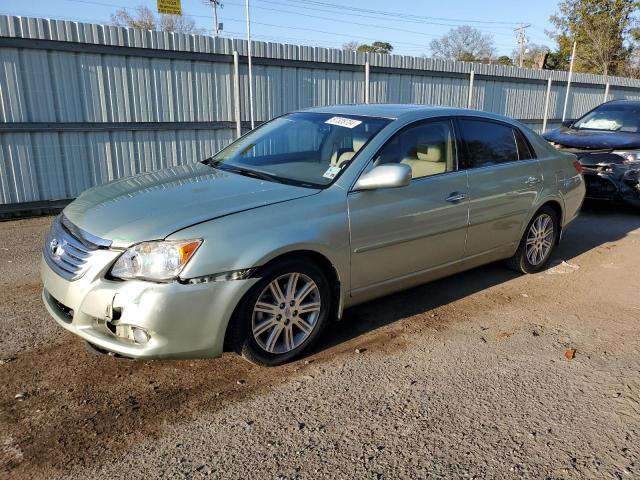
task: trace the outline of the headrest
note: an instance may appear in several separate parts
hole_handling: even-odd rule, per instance
[[[417,151],[416,155],[418,160],[422,161],[435,162],[443,162],[443,149],[441,144],[433,144],[419,143],[417,147]]]
[[[355,152],[350,151],[346,151],[339,155],[339,156],[336,162],[335,166],[341,167],[343,163],[348,161],[352,159],[355,154]]]
[[[360,135],[354,134],[353,138],[352,139],[352,143],[354,152],[358,152],[364,145],[367,142],[368,138],[366,135]]]

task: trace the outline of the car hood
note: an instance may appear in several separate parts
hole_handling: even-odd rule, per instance
[[[87,190],[64,209],[64,214],[72,223],[91,234],[113,242],[113,246],[124,247],[146,240],[161,239],[176,231],[194,224],[239,212],[314,194],[320,190],[282,184],[248,177],[214,168],[200,163],[195,163],[143,174],[112,182]]]
[[[619,149],[640,148],[640,134],[628,132],[618,132],[574,129],[562,127],[548,132],[543,135],[547,141],[558,143],[566,147],[590,149]]]

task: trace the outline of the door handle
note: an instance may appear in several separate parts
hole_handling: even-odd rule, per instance
[[[446,199],[445,197],[445,201],[453,203],[456,203],[463,200],[467,198],[467,194],[459,192],[452,192]]]
[[[530,185],[534,185],[540,182],[541,180],[539,177],[531,176],[526,179],[525,184]]]

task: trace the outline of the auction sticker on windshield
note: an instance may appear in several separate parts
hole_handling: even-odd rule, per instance
[[[323,177],[330,179],[332,179],[340,172],[341,168],[337,166],[332,166],[327,169],[323,175]]]
[[[362,123],[362,121],[338,116],[335,116],[325,121],[326,124],[336,125],[348,128],[354,128]]]

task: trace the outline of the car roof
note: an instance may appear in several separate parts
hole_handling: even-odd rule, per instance
[[[640,101],[638,100],[619,99],[615,99],[604,103],[605,104],[613,104],[618,103],[631,104],[640,106]]]
[[[514,123],[513,119],[500,115],[488,112],[469,109],[441,106],[437,106],[418,104],[344,104],[321,107],[316,107],[303,110],[304,112],[321,113],[326,113],[340,115],[355,115],[386,118],[391,119],[400,119],[404,117],[419,118],[424,118],[453,115],[464,115],[477,116],[499,120]]]

